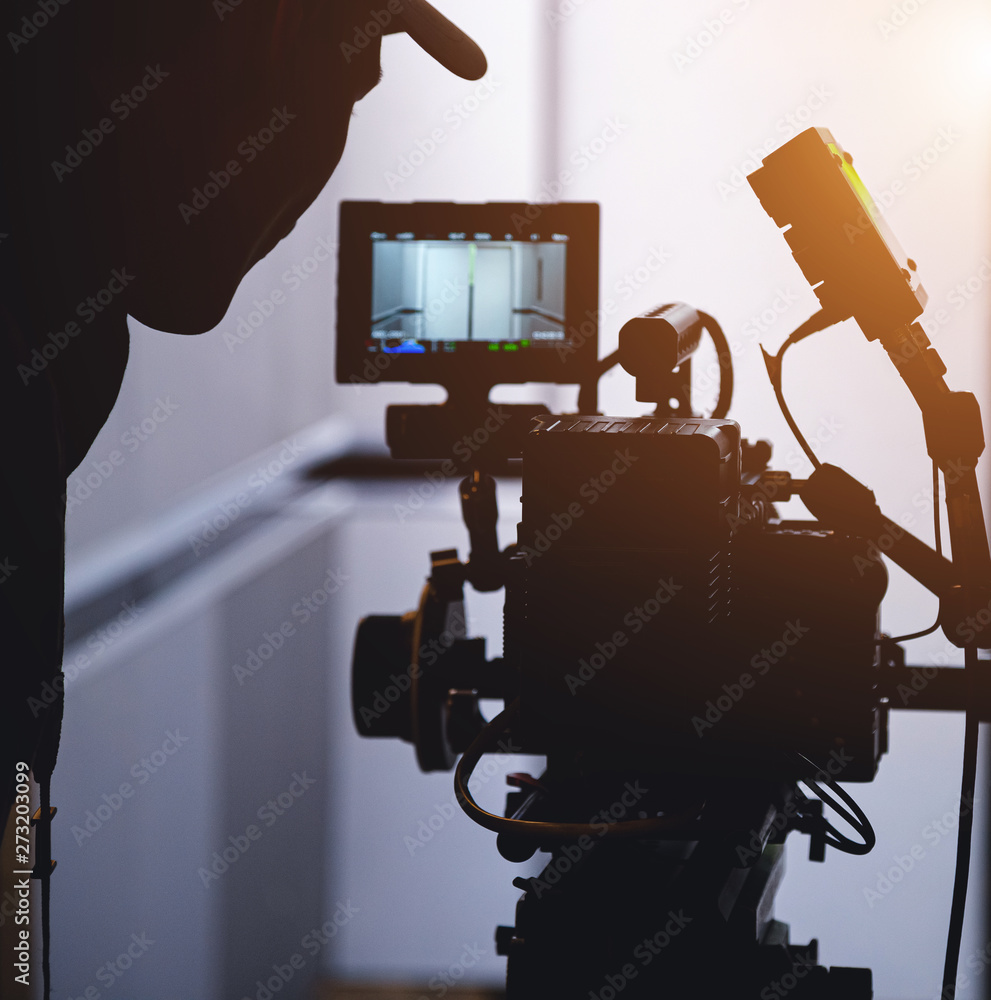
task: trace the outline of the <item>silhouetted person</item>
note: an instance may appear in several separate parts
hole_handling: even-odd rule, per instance
[[[455,73],[474,80],[487,68],[479,48],[422,0],[7,0],[0,15],[0,104],[5,132],[0,147],[0,404],[4,446],[0,459],[0,638],[2,645],[2,736],[4,757],[0,823],[5,823],[12,799],[14,762],[28,762],[42,783],[54,765],[60,723],[65,494],[67,475],[80,463],[115,402],[128,357],[127,313],[156,329],[185,334],[201,333],[219,323],[243,275],[284,237],[321,190],[342,154],[353,105],[379,81],[380,34],[404,30]]]

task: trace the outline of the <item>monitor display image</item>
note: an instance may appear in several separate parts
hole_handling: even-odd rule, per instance
[[[375,241],[372,251],[371,347],[386,351],[423,352],[439,344],[464,341],[525,344],[535,341],[556,342],[565,340],[565,287],[567,242],[547,242],[416,240],[388,240]]]

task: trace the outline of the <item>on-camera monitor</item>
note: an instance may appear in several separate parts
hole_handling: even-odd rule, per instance
[[[597,355],[598,206],[593,204],[489,204],[344,202],[341,207],[338,301],[337,379],[341,382],[410,381],[448,385],[536,381],[571,383],[583,381]]]

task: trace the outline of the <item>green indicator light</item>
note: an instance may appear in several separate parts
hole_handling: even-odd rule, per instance
[[[518,351],[518,344],[508,344],[508,343],[503,346],[504,351]]]
[[[872,220],[876,221],[880,218],[880,214],[868,190],[853,167],[852,162],[840,154],[838,146],[834,143],[828,143],[827,147],[838,161],[847,180],[861,204],[868,213]]]
[[[499,345],[497,344],[489,344],[488,346],[488,350],[491,351],[498,351],[499,349]]]
[[[530,346],[530,341],[528,340],[523,340],[519,343],[521,347],[526,347]]]

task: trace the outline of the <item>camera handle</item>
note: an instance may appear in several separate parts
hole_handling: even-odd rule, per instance
[[[491,592],[502,588],[505,583],[505,559],[499,549],[496,531],[498,516],[495,479],[476,468],[459,485],[464,523],[469,533],[470,545],[469,558],[465,568],[465,578],[476,591]]]
[[[840,468],[823,463],[804,481],[794,481],[786,474],[774,473],[774,497],[784,500],[798,494],[810,512],[824,525],[863,539],[868,543],[861,560],[863,566],[878,559],[884,553],[941,601],[941,621],[948,638],[958,646],[966,645],[956,637],[956,626],[965,617],[960,617],[958,574],[954,564],[896,523],[883,515],[878,506],[873,492]],[[763,485],[759,482],[756,490],[766,489],[769,476],[765,475]]]

